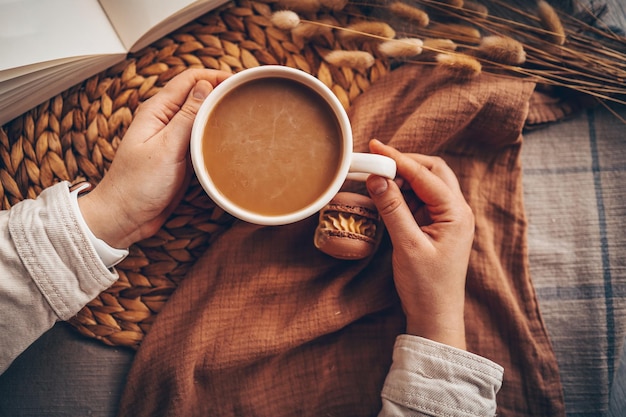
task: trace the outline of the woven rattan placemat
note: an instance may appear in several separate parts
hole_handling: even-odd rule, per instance
[[[249,1],[239,0],[207,14],[133,55],[122,63],[79,84],[6,124],[0,130],[0,199],[4,210],[26,198],[34,198],[45,188],[61,180],[76,182],[84,180],[97,184],[109,166],[138,105],[153,95],[170,79],[188,67],[198,66],[236,72],[246,68],[268,64],[279,64],[301,69],[316,76],[333,90],[346,108],[374,81],[389,70],[387,62],[379,57],[369,70],[357,70],[329,65],[321,57],[330,50],[347,49],[331,31],[306,42],[273,26],[270,20],[274,5],[271,1]],[[70,321],[79,332],[109,345],[138,347],[156,315],[194,262],[207,248],[218,234],[229,227],[233,219],[214,205],[197,183],[193,182],[180,206],[156,235],[131,247],[130,256],[117,267],[120,277],[114,285],[91,302]],[[344,26],[350,19],[350,9],[328,16]]]

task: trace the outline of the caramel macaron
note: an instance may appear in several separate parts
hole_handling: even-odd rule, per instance
[[[378,237],[383,226],[376,207],[371,199],[364,195],[348,192],[340,192],[320,211],[319,222],[314,234],[314,244],[321,251],[337,259],[350,260],[362,259],[371,255],[378,245]]]

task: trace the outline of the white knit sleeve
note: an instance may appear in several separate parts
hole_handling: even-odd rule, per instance
[[[87,232],[79,222],[72,207],[68,183],[61,183],[44,190],[36,200],[25,200],[15,205],[9,210],[0,213],[0,372],[4,371],[17,356],[58,320],[67,320],[73,316],[90,301],[116,281],[119,275],[104,264],[87,236]]]

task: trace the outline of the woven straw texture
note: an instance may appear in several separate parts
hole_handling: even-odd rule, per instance
[[[0,130],[0,200],[4,210],[26,198],[35,198],[43,189],[63,180],[74,182],[86,180],[96,185],[107,170],[139,104],[153,95],[170,79],[188,67],[208,67],[233,72],[260,65],[277,64],[298,68],[314,75],[331,88],[346,108],[374,81],[389,70],[388,62],[380,58],[366,71],[335,67],[323,61],[322,56],[330,50],[349,49],[330,33],[306,42],[271,25],[272,1],[233,1],[201,17],[122,62],[60,94],[3,126]],[[158,312],[198,257],[204,252],[219,233],[229,227],[233,219],[213,204],[194,180],[180,206],[156,235],[131,247],[130,256],[117,267],[120,277],[112,287],[98,296],[70,321],[79,332],[109,345],[138,347]],[[341,24],[348,23],[350,12],[346,10],[331,17]]]

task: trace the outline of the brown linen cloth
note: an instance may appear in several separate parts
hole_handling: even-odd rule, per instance
[[[316,217],[292,225],[266,228],[238,222],[219,238],[202,258],[161,311],[139,351],[128,378],[120,409],[120,416],[374,416],[380,408],[380,391],[390,364],[394,337],[403,331],[404,321],[393,285],[390,263],[391,247],[386,237],[373,257],[360,261],[338,261],[315,250],[312,241]],[[356,101],[351,110],[356,151],[367,151],[368,139],[375,137],[403,151],[442,155],[454,169],[476,217],[476,233],[467,282],[466,325],[469,350],[497,362],[505,368],[504,384],[498,396],[499,416],[564,416],[562,392],[556,361],[542,321],[528,271],[525,216],[522,198],[520,156],[521,132],[534,84],[484,74],[466,83],[455,82],[439,71],[407,64],[378,81]]]

